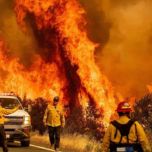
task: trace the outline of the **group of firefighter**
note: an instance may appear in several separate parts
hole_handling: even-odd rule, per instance
[[[110,151],[111,152],[151,152],[151,149],[150,144],[147,138],[143,128],[137,121],[133,121],[130,117],[132,110],[130,104],[126,101],[122,102],[120,102],[116,110],[120,118],[116,120],[111,122],[108,127],[102,142],[102,150],[100,151],[106,152]],[[60,100],[58,96],[53,97],[53,104],[49,104],[46,109],[45,112],[43,121],[46,126],[48,127],[48,131],[51,147],[53,149],[56,151],[59,151],[60,143],[60,136],[61,128],[64,128],[65,124],[65,120],[63,111],[59,104]],[[16,110],[20,107],[16,107],[16,108],[11,110],[5,109],[0,106],[0,139],[1,147],[3,148],[3,152],[8,152],[7,143],[6,137],[4,129],[4,120],[5,122],[4,115],[17,111]]]

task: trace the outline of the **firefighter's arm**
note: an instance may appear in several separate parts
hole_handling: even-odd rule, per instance
[[[138,139],[144,151],[145,152],[151,152],[151,149],[150,144],[147,138],[144,130],[142,126],[137,122],[136,123],[137,131]]]
[[[7,115],[13,113],[19,109],[19,106],[16,106],[16,107],[12,109],[8,109],[2,108],[1,112],[5,115]]]
[[[102,146],[102,152],[108,152],[109,150],[110,146],[111,132],[112,126],[111,123],[107,130],[104,136]]]
[[[45,126],[47,123],[48,111],[48,106],[45,111],[44,117],[43,118],[43,122]]]

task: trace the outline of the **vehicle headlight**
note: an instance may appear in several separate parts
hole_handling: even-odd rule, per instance
[[[24,119],[24,125],[30,125],[31,123],[31,121],[30,116],[25,116]]]

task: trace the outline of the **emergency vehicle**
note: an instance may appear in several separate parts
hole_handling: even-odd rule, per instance
[[[26,110],[22,106],[20,98],[19,98],[15,95],[12,93],[0,93],[0,103],[3,108],[8,109],[12,109],[17,106],[19,106],[19,109],[15,112],[11,114],[7,115],[4,116],[6,120],[4,126],[6,134],[6,137],[9,143],[10,142],[19,141],[23,147],[28,147],[30,144],[30,136],[31,124],[31,120],[30,116]]]

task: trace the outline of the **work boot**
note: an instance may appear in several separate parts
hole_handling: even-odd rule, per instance
[[[4,149],[6,150],[3,150],[3,152],[8,152],[8,149]]]
[[[4,146],[3,148],[3,152],[8,152],[8,150],[7,146]]]

